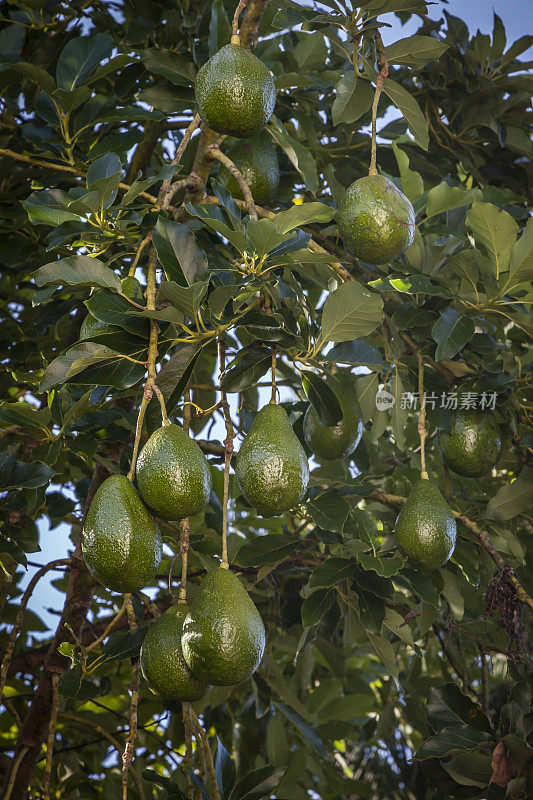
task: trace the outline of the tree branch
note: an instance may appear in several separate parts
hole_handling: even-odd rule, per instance
[[[219,162],[235,177],[243,196],[247,212],[254,220],[258,221],[258,213],[256,209],[252,193],[244,177],[236,165],[227,155],[223,154],[217,146],[212,146],[206,150],[208,157]]]

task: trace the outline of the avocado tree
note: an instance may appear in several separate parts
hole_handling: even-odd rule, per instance
[[[532,633],[531,523],[532,447],[530,382],[533,225],[528,215],[531,76],[519,58],[533,41],[528,35],[508,45],[502,20],[495,14],[493,34],[470,36],[464,21],[414,0],[322,0],[172,0],[7,0],[0,7],[0,226],[1,399],[0,412],[1,704],[0,776],[5,800],[110,798],[212,800],[525,798],[533,796]],[[55,630],[47,630],[30,599],[39,581],[49,581],[63,596]],[[58,526],[68,526],[71,546],[54,561],[45,555]],[[387,27],[392,20],[420,24],[416,34],[391,42]]]

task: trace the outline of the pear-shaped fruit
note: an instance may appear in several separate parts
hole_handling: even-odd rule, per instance
[[[373,176],[369,175],[359,179],[350,185],[338,207],[337,219],[340,234],[345,243],[352,249],[357,257],[369,264],[387,264],[413,243],[415,229],[415,216],[412,204],[404,194],[387,178],[377,175]]]
[[[235,472],[239,486],[245,499],[263,515],[270,516],[281,514],[301,501],[306,492],[309,479],[308,461],[304,450],[293,430],[286,412],[281,406],[270,404],[261,409],[256,416],[237,456]]]
[[[273,77],[264,63],[248,50],[234,44],[227,44],[202,66],[196,75],[195,94],[199,114],[208,127],[219,133],[242,137],[249,137],[259,132],[269,120],[274,110],[276,99],[276,92]]]
[[[212,480],[209,465],[198,445],[179,425],[171,424],[160,428],[152,434],[139,454],[136,470],[138,490],[143,500],[160,518],[168,520],[177,520],[191,516],[204,510],[209,502],[212,486]]]
[[[195,597],[183,625],[182,648],[185,661],[194,676],[214,685],[232,685],[248,679],[254,674],[262,659],[265,643],[265,629],[259,612],[236,575],[220,566],[205,576]]]
[[[432,482],[426,479],[420,479],[413,486],[410,494],[397,519],[395,531],[399,549],[408,557],[424,568],[433,569],[443,566],[449,559],[454,551],[456,540],[456,524],[454,515],[438,489]]]
[[[84,526],[82,540],[82,550],[87,567],[93,576],[104,586],[118,592],[130,592],[142,589],[153,581],[162,560],[162,541],[159,528],[129,480],[123,475],[115,475],[106,479],[98,489],[90,506]]]
[[[355,450],[361,438],[363,431],[362,413],[356,398],[351,376],[347,374],[340,374],[335,376],[335,392],[340,404],[343,415],[341,419],[337,424],[330,426],[321,424],[316,410],[310,405],[304,417],[303,426],[304,437],[311,450],[321,459],[334,460],[348,456]]]
[[[167,700],[194,702],[204,695],[208,687],[206,683],[193,676],[184,661],[181,644],[184,621],[189,611],[188,605],[183,603],[172,606],[165,611],[160,618],[153,622],[148,629],[140,653],[140,663],[142,672],[152,691]]]
[[[445,463],[457,474],[468,477],[479,477],[488,473],[496,464],[501,454],[502,444],[499,426],[495,416],[491,411],[476,409],[469,409],[456,411],[453,416],[451,431],[440,431],[439,436],[439,443]]]
[[[249,187],[256,203],[262,205],[275,199],[278,190],[280,174],[276,148],[272,138],[265,129],[255,136],[245,140],[238,141],[228,149],[227,154],[241,172]],[[222,184],[234,197],[242,199],[242,192],[234,176],[227,169],[222,168],[219,173],[219,179]]]

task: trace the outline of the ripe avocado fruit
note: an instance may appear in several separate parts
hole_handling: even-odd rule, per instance
[[[413,206],[405,195],[386,177],[378,175],[373,176],[369,175],[359,179],[350,185],[339,205],[337,215],[338,228],[341,236],[344,241],[362,261],[374,265],[388,263],[396,257],[412,244],[415,232],[415,216]]]
[[[195,84],[195,96],[200,116],[207,126],[218,133],[241,137],[249,137],[259,132],[266,124],[273,113],[276,101],[276,92],[273,77],[264,63],[248,50],[236,44],[227,44],[202,66],[198,72]]]
[[[109,323],[100,321],[89,312],[81,324],[80,331],[80,340],[86,340],[94,337],[123,332],[120,327]],[[121,290],[126,296],[139,303],[143,300],[143,287],[135,277],[128,276],[121,281]]]
[[[462,476],[469,477],[479,477],[490,472],[497,462],[501,454],[502,448],[502,441],[499,426],[495,416],[491,411],[477,409],[457,410],[453,415],[451,431],[439,431],[439,445],[445,462],[453,471]]]
[[[140,653],[140,664],[143,675],[152,691],[167,700],[193,702],[201,698],[206,692],[208,685],[191,674],[184,660],[181,645],[181,639],[184,621],[190,611],[186,603],[178,603],[167,610],[149,626]]]
[[[437,487],[428,479],[420,479],[413,486],[409,496],[398,516],[395,530],[398,546],[406,556],[424,568],[433,569],[443,566],[449,559],[454,551],[456,540],[456,524],[454,515]]]
[[[124,475],[113,475],[106,479],[97,490],[89,509],[84,526],[82,538],[82,549],[86,565],[93,576],[105,587],[118,592],[130,592],[142,589],[153,581],[162,560],[162,538],[158,527],[130,481]]]
[[[228,149],[227,154],[241,172],[249,187],[256,203],[261,205],[272,201],[276,196],[278,190],[280,174],[276,148],[270,134],[266,131],[261,131],[260,133],[246,140],[235,143]],[[235,177],[226,168],[220,168],[219,179],[222,184],[234,197],[242,199],[242,193]]]
[[[309,479],[308,461],[304,450],[293,430],[286,411],[280,406],[270,403],[258,412],[244,441],[237,456],[235,472],[239,487],[246,501],[265,516],[279,515],[301,501],[306,492]]]
[[[212,486],[212,480],[209,465],[198,445],[179,425],[170,424],[156,430],[150,437],[139,454],[136,468],[137,486],[142,499],[153,512],[164,520],[178,520],[191,516],[204,510],[209,502]]]
[[[327,426],[320,423],[317,411],[310,404],[303,419],[303,431],[305,439],[310,448],[319,458],[327,460],[335,460],[350,455],[356,448],[361,438],[363,431],[363,424],[361,411],[355,395],[354,387],[351,378],[348,374],[335,375],[335,385],[334,389],[340,404],[343,415],[341,420],[336,425]]]
[[[228,570],[218,566],[205,576],[196,595],[191,603],[190,610],[183,624],[182,647],[185,662],[194,676],[210,684],[226,686],[237,684],[251,677],[261,662],[265,644],[265,632],[264,625],[258,610],[236,575]]]

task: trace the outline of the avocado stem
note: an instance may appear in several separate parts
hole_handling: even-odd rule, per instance
[[[376,164],[377,159],[376,130],[377,110],[384,80],[388,75],[388,64],[384,45],[380,34],[377,29],[374,36],[378,58],[379,73],[376,78],[376,84],[372,108],[372,122],[371,145],[371,159],[368,175],[374,177],[378,175]]]
[[[234,434],[234,430],[229,407],[225,391],[221,389],[221,396],[220,401],[223,412],[227,436],[224,442],[225,450],[223,497],[222,546],[222,556],[221,567],[225,569],[229,569],[227,542],[228,516],[229,476],[229,471],[234,448],[233,444]],[[222,376],[225,370],[225,337],[223,334],[219,336],[217,344],[219,368],[220,384],[222,381]]]
[[[423,357],[420,352],[417,353],[418,367],[419,410],[418,421],[418,431],[420,439],[421,479],[428,480],[429,476],[426,470],[425,447],[425,443],[427,436],[427,430],[425,425],[426,417],[426,408],[424,388],[424,364]]]
[[[233,19],[232,24],[232,34],[230,42],[231,44],[240,45],[239,28],[239,18],[241,13],[246,7],[248,3],[248,0],[240,0],[236,8]]]

